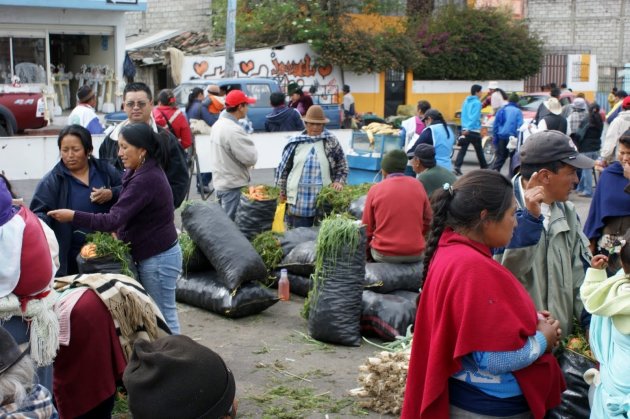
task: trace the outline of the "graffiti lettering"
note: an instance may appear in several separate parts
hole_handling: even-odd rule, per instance
[[[296,77],[313,77],[316,73],[316,67],[311,65],[311,57],[306,53],[303,59],[299,61],[281,62],[275,58],[271,61],[273,66],[272,75],[290,75]]]

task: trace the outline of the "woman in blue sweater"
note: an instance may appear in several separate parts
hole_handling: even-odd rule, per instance
[[[149,125],[142,123],[134,123],[123,127],[120,134],[118,155],[121,159],[126,170],[122,182],[122,190],[117,202],[108,213],[96,214],[65,209],[51,211],[47,214],[59,222],[71,222],[75,226],[100,231],[115,232],[120,240],[130,244],[131,254],[138,268],[139,280],[160,309],[172,333],[180,333],[175,301],[176,280],[181,272],[182,256],[174,223],[174,210],[172,193],[163,169],[167,163],[166,142],[159,138],[160,134],[154,133]]]
[[[64,128],[58,136],[58,145],[61,157],[58,163],[41,180],[37,186],[29,208],[52,229],[59,244],[59,257],[60,265],[56,276],[64,276],[78,273],[76,258],[85,242],[85,235],[93,231],[87,228],[77,228],[57,222],[46,214],[50,211],[61,208],[65,208],[92,213],[106,213],[116,201],[121,189],[121,177],[118,171],[105,160],[96,159],[92,156],[93,148],[91,133],[81,125],[71,125]]]

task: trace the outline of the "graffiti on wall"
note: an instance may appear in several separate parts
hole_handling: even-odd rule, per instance
[[[265,49],[235,53],[236,72],[235,77],[267,77],[276,79],[284,89],[291,81],[299,84],[306,92],[312,86],[317,87],[317,94],[322,103],[336,102],[339,89],[338,81],[339,77],[338,73],[332,65],[318,65],[314,59],[315,55],[307,44],[289,45],[281,50]],[[182,80],[211,79],[224,77],[225,72],[224,63],[224,57],[220,56],[212,57],[185,57]]]

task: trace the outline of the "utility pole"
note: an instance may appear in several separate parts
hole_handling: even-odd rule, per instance
[[[234,76],[234,64],[235,42],[235,25],[237,4],[237,0],[227,0],[227,7],[226,37],[225,48],[225,64],[224,77],[228,78]]]

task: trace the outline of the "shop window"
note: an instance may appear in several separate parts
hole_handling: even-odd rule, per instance
[[[22,38],[0,37],[0,83],[11,83],[11,73],[17,75],[20,79],[21,83],[46,83],[45,58],[45,39],[41,38]],[[14,68],[11,70],[11,64]],[[11,50],[13,54],[11,57]]]
[[[11,71],[10,48],[10,38],[0,37],[0,84],[11,84]]]

